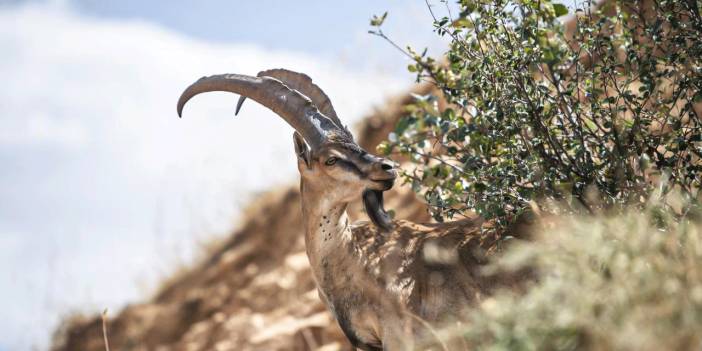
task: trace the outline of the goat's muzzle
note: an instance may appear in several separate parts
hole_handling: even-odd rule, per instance
[[[397,172],[393,163],[384,159],[380,159],[372,165],[372,171],[368,178],[372,182],[372,186],[368,187],[363,194],[363,201],[365,209],[369,217],[374,224],[383,231],[388,231],[393,228],[392,217],[384,210],[383,192],[391,189],[397,177]]]
[[[374,185],[378,185],[378,187],[372,187],[376,190],[385,191],[390,189],[394,184],[394,182],[397,177],[397,172],[394,165],[391,161],[384,159],[378,158],[379,160],[372,165],[370,174],[368,175],[368,179],[372,181]]]

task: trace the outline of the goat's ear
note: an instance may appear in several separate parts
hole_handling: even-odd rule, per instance
[[[310,154],[309,149],[306,143],[301,135],[296,131],[295,131],[293,135],[293,139],[298,162],[298,167],[302,172],[303,166],[307,169],[311,168],[310,167]]]

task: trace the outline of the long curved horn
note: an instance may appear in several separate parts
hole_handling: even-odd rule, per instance
[[[183,106],[194,96],[204,92],[223,91],[235,93],[252,99],[273,111],[281,117],[296,130],[299,131],[312,148],[318,147],[333,134],[339,134],[339,129],[331,119],[321,113],[310,99],[297,91],[290,88],[277,79],[269,77],[254,77],[236,74],[223,74],[202,78],[191,85],[183,92],[179,99],[177,106],[178,115],[182,116]]]
[[[284,69],[270,69],[258,73],[257,76],[262,77],[266,76],[278,79],[290,88],[295,90],[310,98],[321,113],[328,117],[341,129],[347,132],[351,136],[350,132],[342,123],[336,113],[330,99],[318,85],[314,84],[311,78],[305,74]],[[246,98],[245,96],[241,96],[237,104],[235,113],[237,115]]]

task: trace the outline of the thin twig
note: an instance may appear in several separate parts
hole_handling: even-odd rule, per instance
[[[101,315],[102,322],[102,326],[103,336],[105,348],[106,351],[110,351],[109,342],[108,344],[107,327],[107,315],[108,311],[106,308]]]

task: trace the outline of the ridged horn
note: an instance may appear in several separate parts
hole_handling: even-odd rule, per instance
[[[323,114],[331,119],[338,127],[346,132],[351,136],[351,134],[345,126],[341,122],[332,104],[330,99],[318,85],[314,84],[311,78],[305,74],[284,69],[270,69],[258,73],[257,77],[271,77],[279,80],[290,88],[295,90],[308,97],[319,110]],[[245,96],[241,96],[237,104],[235,113],[237,115],[246,98]]]
[[[235,93],[250,98],[268,108],[277,114],[302,135],[312,148],[318,147],[333,134],[339,134],[339,127],[328,117],[322,114],[308,97],[289,87],[276,78],[266,76],[260,77],[254,77],[236,74],[222,74],[202,78],[191,85],[181,94],[177,106],[178,115],[182,116],[183,106],[194,96],[205,92],[222,91]]]

